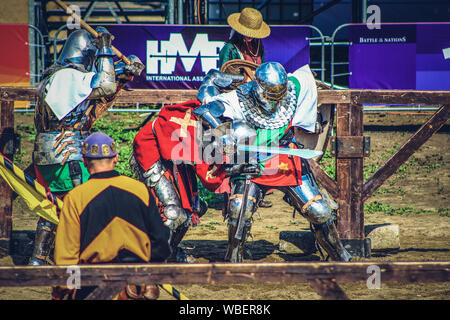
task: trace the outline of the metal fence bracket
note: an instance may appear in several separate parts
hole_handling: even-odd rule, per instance
[[[370,137],[366,136],[332,136],[331,139],[331,155],[336,156],[342,158],[357,158],[366,157],[370,155]]]

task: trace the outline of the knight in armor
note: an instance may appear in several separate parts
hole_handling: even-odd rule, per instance
[[[89,174],[82,161],[81,148],[82,141],[89,135],[89,131],[94,122],[112,105],[117,94],[133,77],[140,74],[144,67],[138,57],[132,55],[128,57],[131,62],[128,66],[122,62],[115,65],[113,59],[115,55],[111,47],[113,36],[103,27],[97,27],[99,37],[93,38],[86,30],[77,30],[71,33],[67,40],[57,61],[43,73],[42,80],[37,89],[37,97],[34,120],[37,133],[34,141],[33,162],[34,172],[38,181],[48,188],[51,192],[61,197],[76,186],[84,182],[89,178]],[[41,217],[38,222],[32,255],[29,264],[34,265],[48,264],[51,260],[50,256],[53,246],[56,226]]]
[[[303,135],[314,135],[317,131],[317,90],[315,80],[308,64],[289,75],[279,63],[267,62],[258,67],[255,74],[255,80],[242,84],[235,90],[203,99],[203,104],[193,112],[202,121],[204,126],[211,128],[219,128],[230,121],[233,131],[221,137],[225,149],[232,152],[239,141],[244,141],[261,146],[276,147],[303,148],[302,141],[294,139]],[[305,159],[282,154],[265,156],[257,155],[252,157],[247,154],[243,161],[236,161],[226,165],[227,176],[230,176],[231,192],[224,215],[228,222],[228,244],[225,260],[232,262],[243,262],[244,245],[252,227],[252,217],[268,189],[278,189],[285,194],[284,199],[309,221],[318,243],[326,252],[331,259],[338,261],[349,261],[351,257],[339,240],[336,225],[336,203],[320,192],[313,175]]]
[[[166,226],[170,227],[171,233],[170,243],[172,250],[172,255],[168,261],[189,262],[189,258],[179,246],[181,241],[190,227],[198,224],[200,218],[207,210],[207,203],[198,195],[197,171],[205,168],[204,164],[194,164],[191,158],[181,162],[174,158],[174,150],[179,144],[174,139],[177,133],[188,140],[196,135],[194,131],[197,120],[193,114],[193,110],[201,105],[203,100],[213,97],[227,90],[232,84],[243,81],[244,77],[240,75],[234,75],[220,72],[212,69],[205,77],[202,85],[199,89],[198,98],[180,104],[163,106],[157,117],[145,123],[136,135],[133,144],[133,152],[130,158],[130,168],[137,179],[146,184],[154,195]],[[222,181],[217,177],[218,184],[211,187],[211,191],[218,187]],[[207,185],[205,179],[203,185]]]

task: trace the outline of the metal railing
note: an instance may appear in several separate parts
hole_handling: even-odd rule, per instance
[[[352,24],[344,24],[336,28],[332,35],[330,39],[331,50],[330,65],[331,72],[330,76],[331,86],[333,89],[335,85],[335,78],[338,77],[351,75],[351,72],[335,74],[335,66],[340,65],[349,65],[349,61],[347,61],[335,62],[335,45],[349,46],[353,43],[349,42],[337,42],[335,41],[337,33],[342,29]]]
[[[325,44],[326,38],[323,34],[320,29],[314,26],[307,26],[309,27],[314,31],[315,31],[320,35],[317,37],[313,37],[307,38],[308,41],[313,40],[320,40],[320,42],[316,42],[310,43],[310,47],[313,46],[320,46],[321,48],[321,53],[320,68],[311,68],[312,71],[320,71],[321,76],[320,77],[321,81],[325,81],[325,73],[326,69],[325,64]],[[312,64],[312,62],[309,63]]]
[[[37,36],[38,41],[39,42],[35,43],[31,40],[37,38],[34,36],[29,36],[29,43],[30,48],[37,48],[36,52],[30,53],[30,69],[29,73],[30,77],[30,80],[32,84],[40,82],[41,76],[45,69],[45,59],[47,51],[45,44],[45,38],[40,30],[36,26],[29,24],[29,33],[31,34],[30,30]]]

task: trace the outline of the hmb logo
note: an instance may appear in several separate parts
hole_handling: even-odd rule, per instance
[[[217,65],[220,49],[224,46],[224,41],[209,41],[208,34],[200,33],[196,34],[193,42],[189,50],[188,50],[181,33],[171,33],[168,40],[147,40],[147,47],[146,74],[163,74],[168,75],[174,73],[177,59],[180,58],[186,72],[191,72],[198,56],[200,55],[201,69],[205,74],[211,69],[217,69]]]

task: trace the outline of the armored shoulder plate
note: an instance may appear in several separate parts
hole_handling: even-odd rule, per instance
[[[225,108],[222,102],[218,101],[212,101],[208,103],[203,105],[202,105],[193,111],[194,115],[198,116],[201,120],[212,128],[216,128],[222,123],[219,118],[223,115]]]
[[[243,81],[244,77],[243,75],[236,75],[218,71],[218,70],[213,69],[208,72],[203,81],[199,89],[199,93],[197,95],[198,99],[203,102],[206,98],[215,96],[226,91],[227,87],[228,88],[234,83]]]

